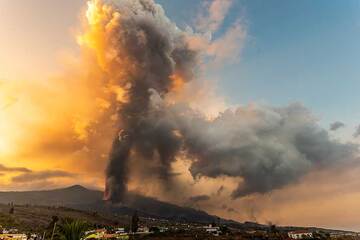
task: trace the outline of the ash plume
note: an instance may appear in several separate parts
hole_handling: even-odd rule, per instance
[[[330,131],[335,131],[346,126],[345,125],[343,122],[337,121],[330,124]]]
[[[93,0],[88,15],[90,27],[97,30],[84,37],[84,42],[89,35],[92,41],[88,41],[88,45],[100,47],[96,52],[99,62],[111,84],[121,89],[118,101],[118,130],[115,135],[106,173],[106,184],[105,199],[117,202],[124,199],[131,174],[141,167],[144,174],[158,177],[165,186],[173,181],[174,174],[171,167],[177,156],[185,157],[191,161],[190,172],[194,178],[210,177],[215,178],[226,176],[242,179],[232,194],[233,199],[251,194],[270,192],[296,182],[304,175],[314,170],[352,162],[358,155],[358,145],[344,144],[331,139],[327,131],[320,127],[311,113],[303,105],[295,103],[282,108],[254,105],[225,111],[211,121],[201,113],[193,109],[183,101],[169,100],[170,93],[181,91],[183,86],[194,79],[198,66],[198,52],[189,47],[187,40],[188,33],[181,30],[166,17],[163,9],[151,0],[121,0],[114,2]]]
[[[93,1],[91,8],[98,11],[94,13],[90,12],[91,21],[105,29],[106,42],[111,46],[105,51],[111,50],[113,55],[110,59],[106,56],[106,67],[110,66],[110,74],[117,76],[120,79],[115,79],[115,83],[126,90],[126,101],[119,105],[118,115],[120,128],[114,139],[107,170],[106,191],[105,198],[116,201],[121,200],[126,192],[130,164],[140,165],[145,161],[158,168],[151,174],[156,174],[165,181],[172,175],[170,165],[180,147],[179,136],[175,133],[173,124],[161,118],[162,113],[151,108],[151,96],[156,94],[162,97],[183,81],[190,81],[193,77],[194,67],[196,63],[196,52],[188,48],[182,32],[165,16],[162,8],[150,0],[122,0],[115,3],[109,2]],[[126,72],[121,76],[116,73],[121,72]],[[150,167],[145,162],[143,167]],[[103,17],[99,22],[97,16]]]

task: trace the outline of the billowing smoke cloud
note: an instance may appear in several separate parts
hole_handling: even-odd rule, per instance
[[[244,180],[232,194],[234,198],[254,193],[265,193],[280,188],[296,181],[302,176],[313,169],[326,167],[339,163],[343,163],[355,158],[357,153],[357,145],[343,144],[331,139],[326,131],[318,126],[315,119],[307,109],[299,104],[292,104],[284,108],[261,107],[256,105],[239,108],[234,111],[227,111],[211,122],[198,117],[188,120],[184,136],[187,151],[194,160],[190,170],[194,177],[200,177],[205,176],[214,178],[223,176],[240,177]]]
[[[151,108],[151,96],[156,94],[163,98],[168,92],[177,90],[184,82],[192,79],[194,74],[194,66],[196,66],[196,52],[188,48],[184,34],[165,16],[162,8],[150,0],[124,1],[118,1],[116,5],[111,3],[106,4],[99,1],[90,2],[88,14],[90,26],[94,28],[99,32],[97,28],[103,29],[103,35],[91,36],[100,42],[105,41],[106,49],[102,61],[105,70],[109,71],[114,82],[124,93],[124,98],[119,107],[118,111],[120,130],[114,140],[107,171],[107,179],[106,198],[117,199],[122,199],[125,192],[130,168],[129,164],[142,165],[141,161],[145,160],[151,164],[143,167],[150,167],[159,177],[165,181],[172,175],[170,165],[180,148],[179,136],[175,132],[171,122],[164,122]]]
[[[240,107],[235,110],[227,110],[211,121],[207,119],[199,113],[182,106],[171,106],[167,109],[166,122],[174,122],[175,128],[180,132],[182,149],[182,154],[186,154],[192,161],[190,171],[194,178],[206,177],[215,178],[224,176],[239,177],[243,179],[232,194],[233,199],[254,193],[266,193],[283,187],[298,180],[307,173],[313,170],[325,168],[340,164],[352,163],[358,154],[358,145],[344,144],[330,138],[328,132],[320,127],[311,112],[300,104],[295,103],[283,108],[277,108],[265,106],[252,105],[245,107]]]
[[[360,125],[358,126],[357,126],[354,135],[353,133],[354,138],[356,138],[360,136]]]
[[[337,121],[330,124],[330,129],[331,131],[335,131],[346,126],[345,125],[343,122]]]
[[[120,0],[115,3],[95,1],[89,3],[88,17],[90,30],[80,40],[89,47],[94,49],[105,76],[117,96],[119,130],[115,135],[107,169],[105,198],[115,201],[121,201],[126,193],[129,179],[136,169],[143,168],[142,173],[158,177],[164,185],[172,183],[174,174],[171,168],[173,162],[180,156],[191,161],[190,172],[194,178],[208,177],[215,178],[226,176],[241,179],[231,197],[236,198],[255,193],[266,193],[295,182],[312,170],[345,163],[354,159],[358,152],[357,145],[343,144],[331,139],[326,130],[320,128],[312,114],[301,104],[292,104],[283,108],[278,108],[253,105],[225,111],[215,118],[211,120],[182,101],[171,98],[172,94],[182,91],[184,85],[193,80],[197,71],[198,53],[188,42],[190,33],[181,31],[166,17],[162,8],[151,0]]]

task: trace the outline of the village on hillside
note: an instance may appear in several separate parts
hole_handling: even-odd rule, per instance
[[[280,227],[273,224],[263,225],[255,223],[244,223],[242,227],[234,226],[220,222],[215,221],[210,224],[191,222],[178,222],[165,219],[149,218],[140,217],[136,211],[132,216],[124,216],[116,220],[106,219],[100,215],[59,207],[51,207],[25,206],[9,204],[0,208],[0,240],[95,240],[106,239],[110,240],[121,239],[215,239],[273,240],[278,239],[284,240],[299,239],[312,239],[323,240],[327,239],[344,240],[353,240],[360,239],[360,234],[355,232],[345,231],[310,228]],[[59,215],[50,215],[55,213]]]

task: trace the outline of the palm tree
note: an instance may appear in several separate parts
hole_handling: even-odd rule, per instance
[[[59,226],[59,239],[64,240],[81,240],[84,236],[86,229],[87,231],[88,226],[86,222],[77,220],[73,221],[69,220],[66,220],[64,223]]]

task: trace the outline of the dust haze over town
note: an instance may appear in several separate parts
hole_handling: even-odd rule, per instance
[[[124,223],[126,231],[135,233],[134,224],[166,230],[179,228],[183,221],[193,224],[189,229],[195,232],[211,223],[205,232],[222,237],[231,229],[245,238],[283,238],[318,238],[341,237],[358,238],[354,232],[334,232],[322,229],[359,230],[359,154],[360,118],[357,107],[360,100],[357,93],[360,27],[360,4],[356,1],[319,1],[203,0],[199,1],[133,0],[67,0],[56,2],[44,0],[2,0],[0,5],[0,166],[0,208],[4,212],[3,221],[13,221],[20,230],[27,214],[60,215],[60,220],[54,219],[49,231],[42,238],[54,238],[57,221],[63,221],[68,213],[73,218],[84,218],[92,223],[115,226]],[[160,228],[149,220],[154,218],[169,221]],[[94,211],[102,217],[87,216]],[[24,215],[17,215],[16,209],[21,209]],[[44,205],[55,209],[45,211]]]

